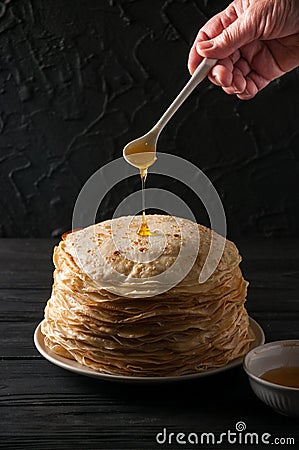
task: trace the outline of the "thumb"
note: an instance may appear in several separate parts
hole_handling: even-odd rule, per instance
[[[222,59],[228,56],[244,45],[254,40],[256,36],[256,28],[254,23],[249,18],[249,14],[244,13],[226,28],[217,36],[212,39],[198,42],[196,46],[197,52],[202,56],[209,58]]]

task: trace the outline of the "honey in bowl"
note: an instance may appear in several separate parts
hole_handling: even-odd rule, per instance
[[[299,366],[283,366],[285,367],[280,367],[267,371],[260,376],[260,378],[266,381],[276,384],[289,387],[299,388]]]

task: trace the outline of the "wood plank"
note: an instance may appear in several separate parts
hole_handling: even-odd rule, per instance
[[[0,321],[0,358],[30,358],[39,357],[39,354],[35,348],[33,338],[34,331],[37,325],[43,319],[43,312],[41,308],[40,313],[40,320],[35,321],[23,322],[24,321],[16,322],[12,321],[8,322]]]
[[[285,315],[278,313],[273,314],[269,313],[267,315],[263,314],[253,313],[249,315],[251,315],[260,325],[262,327],[265,334],[266,342],[288,339],[299,339],[299,314],[287,314],[287,318]]]
[[[14,260],[17,256],[17,260],[33,260],[49,259],[47,255],[57,243],[60,240],[56,238],[50,239],[52,238],[2,238],[0,241],[0,259],[2,263],[7,259]]]
[[[21,240],[0,240],[0,250],[11,263],[16,257],[16,270],[13,278],[21,280],[21,287],[10,283],[11,289],[5,288],[0,289],[0,356],[7,358],[30,358],[37,357],[32,340],[32,336],[37,323],[43,318],[43,310],[50,293],[53,267],[48,254],[52,251],[53,240]],[[266,260],[260,258],[261,252],[256,252],[256,262],[246,258],[243,270],[245,277],[250,280],[248,299],[246,306],[250,314],[259,321],[265,330],[267,341],[272,340],[298,337],[299,324],[298,320],[299,308],[298,294],[299,286],[299,278],[296,271],[298,259],[297,252],[294,251],[294,247],[279,241],[286,252],[290,246],[292,259],[288,260],[277,258]],[[270,250],[277,256],[277,247],[266,245],[268,257]],[[32,264],[38,264],[43,270],[28,271]],[[43,276],[48,280],[47,286],[44,290]],[[247,243],[247,249],[251,250],[253,246]]]
[[[53,248],[57,241],[53,239],[0,239],[0,289],[21,288],[19,289],[48,288],[52,285],[52,274],[53,270],[52,257]],[[270,283],[273,288],[282,288],[292,286],[297,288],[299,283],[299,257],[296,250],[299,246],[299,241],[283,240],[267,241],[269,240],[249,240],[240,242],[243,257],[242,268],[245,277],[250,281],[252,286],[266,287]]]
[[[39,356],[34,346],[33,339],[34,330],[43,317],[43,309],[41,306],[39,313],[39,319],[31,321],[0,321],[0,358],[34,358]],[[295,339],[299,338],[299,313],[294,311],[286,312],[288,313],[271,312],[263,313],[250,311],[250,315],[261,325],[265,333],[267,341],[286,339]]]
[[[49,239],[0,239],[0,289],[20,288],[24,289],[41,288],[49,288],[52,283],[52,275],[53,269],[52,256],[53,248],[57,240]]]
[[[88,406],[97,406],[104,412],[110,412],[113,407],[112,402],[116,399],[118,412],[125,412],[128,401],[135,410],[142,411],[144,403],[149,409],[158,405],[163,409],[165,401],[172,405],[176,403],[189,405],[201,409],[194,401],[194,396],[188,394],[201,392],[203,402],[208,402],[210,394],[205,388],[213,384],[218,380],[222,379],[222,387],[216,382],[215,389],[217,406],[224,409],[225,405],[220,405],[223,399],[232,398],[238,403],[251,396],[246,376],[241,368],[224,372],[215,376],[187,382],[164,384],[147,384],[146,391],[143,384],[133,383],[121,383],[98,380],[77,375],[56,366],[43,359],[22,360],[22,371],[18,360],[4,360],[1,364],[2,377],[0,381],[0,400],[2,406],[9,406],[12,400],[15,407],[37,404],[41,406],[54,406],[63,402],[70,405],[76,405],[80,399],[85,401]],[[236,387],[233,393],[229,393],[229,389],[238,379],[242,385]],[[173,397],[173,387],[179,385],[183,391],[177,392],[177,398]],[[156,390],[161,394],[163,398],[152,396]],[[144,389],[144,397],[140,400],[140,393]],[[217,398],[221,391],[221,398]],[[31,382],[34,375],[34,383]]]
[[[0,289],[0,321],[25,321],[39,319],[41,316],[41,312],[51,294],[51,287],[44,289]],[[292,283],[287,286],[282,286],[274,288],[270,283],[266,285],[257,287],[252,282],[249,287],[246,305],[249,312],[284,312],[294,313],[299,312],[299,301],[298,299],[299,285],[298,290],[292,287]]]
[[[234,430],[235,423],[239,420],[244,420],[251,432],[269,432],[277,436],[293,436],[299,441],[297,421],[276,414],[260,402],[251,391],[246,376],[241,368],[234,369],[213,377],[186,383],[150,386],[110,383],[81,377],[61,369],[44,360],[33,347],[33,331],[43,316],[43,310],[51,288],[53,266],[51,261],[53,240],[10,240],[0,240],[0,408],[0,449],[60,450],[73,449],[156,449],[155,435],[166,426],[170,432],[201,432]],[[267,341],[290,338],[299,338],[298,266],[299,260],[296,246],[293,241],[287,240],[273,242],[262,240],[261,242],[247,241],[239,245],[244,258],[242,265],[243,274],[250,282],[247,306],[249,312],[264,328]]]
[[[46,270],[42,270],[41,268],[37,268],[33,270],[29,270],[21,272],[12,271],[8,271],[0,273],[0,284],[1,288],[6,289],[30,289],[48,289],[52,284],[53,279],[52,276],[52,271]]]
[[[46,303],[51,294],[51,287],[46,289],[0,289],[0,321],[9,321],[22,322],[39,320],[42,316],[43,310]]]
[[[284,261],[288,262],[293,260],[298,261],[299,237],[270,239],[265,238],[255,238],[251,237],[249,238],[241,238],[235,241],[237,247],[244,260],[247,258],[248,260],[256,262],[260,260]]]
[[[31,444],[34,450],[43,442],[49,445],[54,442],[60,442],[59,449],[67,448],[71,443],[79,449],[78,442],[85,438],[84,448],[91,448],[96,442],[99,448],[155,448],[155,435],[165,427],[172,431],[218,432],[233,429],[236,422],[241,419],[247,424],[251,431],[262,432],[273,430],[282,435],[299,437],[298,423],[289,418],[277,415],[258,400],[250,389],[246,375],[240,367],[215,376],[190,382],[150,385],[125,384],[99,381],[78,376],[51,365],[43,360],[23,361],[21,370],[17,361],[5,361],[2,366],[3,374],[0,384],[0,403],[5,409],[5,414],[1,417],[0,428],[1,442],[0,447],[6,443],[10,449],[19,443]]]
[[[13,262],[21,269],[23,263],[40,262],[51,265],[51,260],[53,247],[59,242],[59,239],[42,239],[38,238],[32,239],[24,239],[2,238],[0,241],[0,269],[5,268],[6,262],[10,263]],[[298,250],[299,244],[299,238],[287,239],[258,239],[252,238],[246,239],[242,238],[236,244],[243,258],[243,264],[246,260],[251,261],[255,264],[259,261],[265,261],[269,260],[283,263],[286,263],[299,260]]]

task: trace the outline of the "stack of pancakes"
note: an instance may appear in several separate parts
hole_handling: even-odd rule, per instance
[[[189,374],[223,366],[246,353],[253,338],[244,304],[246,297],[247,283],[242,276],[239,266],[241,258],[234,244],[209,229],[188,220],[160,215],[146,216],[153,235],[147,238],[138,236],[136,232],[140,224],[140,216],[119,218],[103,222],[65,235],[54,251],[55,272],[52,294],[47,304],[42,329],[46,345],[57,354],[73,359],[100,372],[116,375],[143,376],[168,376]],[[207,276],[201,277],[205,269]]]

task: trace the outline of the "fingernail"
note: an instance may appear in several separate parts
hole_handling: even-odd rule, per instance
[[[235,94],[240,94],[244,92],[240,91],[234,83],[232,83],[232,87],[235,91]]]
[[[211,40],[209,41],[202,41],[197,43],[197,48],[198,46],[199,50],[204,50],[209,49],[213,47],[213,41]]]
[[[221,85],[222,84],[217,74],[216,76],[215,74],[214,78],[217,83]]]

